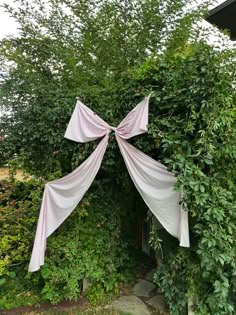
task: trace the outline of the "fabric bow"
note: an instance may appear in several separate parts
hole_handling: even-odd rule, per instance
[[[126,141],[135,136],[147,132],[149,95],[135,107],[122,121],[116,128],[109,125],[102,119],[81,102],[78,100],[64,136],[73,141],[85,143],[99,138],[103,138],[94,151],[78,168],[68,175],[60,179],[47,183],[45,186],[32,254],[29,266],[29,272],[37,271],[44,263],[44,259],[46,247],[46,240],[63,222],[71,213],[75,208],[91,185],[99,169],[108,144],[109,133],[113,130],[128,171],[138,191],[151,211],[165,229],[173,236],[179,239],[180,246],[189,247],[188,212],[182,209],[181,204],[181,193],[173,190],[175,184],[177,179],[166,167],[145,154]]]

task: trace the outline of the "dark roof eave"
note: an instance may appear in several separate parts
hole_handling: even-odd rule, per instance
[[[223,30],[226,29],[230,30],[231,40],[235,40],[236,38],[236,25],[235,21],[236,11],[236,0],[228,0],[226,1],[215,8],[209,11],[209,13],[206,19],[209,22],[214,25]]]
[[[236,2],[235,0],[228,0],[224,2],[213,9],[209,11],[209,13],[208,17],[210,17],[215,14],[227,7],[233,3]]]

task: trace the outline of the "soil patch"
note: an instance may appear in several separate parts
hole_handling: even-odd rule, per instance
[[[8,180],[9,178],[9,169],[6,167],[2,167],[4,168],[0,168],[0,180]],[[20,181],[24,180],[24,175],[22,170],[17,170],[17,175],[16,173],[15,178],[18,180],[22,180]]]
[[[21,315],[27,313],[34,312],[53,311],[69,311],[77,309],[82,307],[88,305],[88,301],[86,298],[82,297],[75,301],[64,301],[56,305],[52,305],[51,303],[44,303],[37,307],[35,306],[24,306],[8,310],[0,310],[0,315]]]

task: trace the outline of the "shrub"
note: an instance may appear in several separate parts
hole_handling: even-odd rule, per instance
[[[88,278],[91,285],[86,293],[92,301],[97,301],[106,292],[118,292],[119,283],[131,280],[139,261],[134,248],[131,257],[130,252],[133,247],[132,242],[124,239],[122,231],[121,218],[126,208],[120,208],[115,199],[110,197],[109,192],[96,188],[86,195],[80,204],[66,221],[48,240],[45,265],[36,273],[28,274],[27,269],[31,252],[42,195],[43,182],[32,180],[28,182],[0,182],[0,226],[1,236],[0,241],[1,255],[1,278],[0,282],[2,294],[0,300],[1,308],[9,308],[26,304],[38,303],[43,300],[48,300],[56,303],[65,299],[77,299],[81,292],[83,279]],[[12,295],[19,295],[19,299],[14,300]]]
[[[88,278],[93,286],[89,290],[92,294],[92,299],[96,299],[96,295],[101,296],[103,292],[118,291],[118,283],[127,281],[130,277],[128,271],[134,262],[130,259],[127,249],[128,244],[121,235],[121,209],[115,204],[113,200],[106,197],[102,191],[98,194],[91,193],[73,213],[61,228],[49,240],[47,258],[41,272],[45,282],[45,285],[42,292],[45,298],[57,302],[63,298],[70,299],[75,299],[81,291],[81,283],[84,278]]]
[[[189,297],[195,299],[195,314],[200,315],[212,314],[217,315],[235,314],[236,308],[235,298],[236,250],[235,236],[236,230],[236,191],[235,187],[236,177],[235,167],[236,157],[236,122],[234,78],[234,63],[227,56],[225,52],[218,52],[203,44],[197,44],[179,54],[149,60],[139,68],[134,74],[140,85],[154,89],[150,105],[150,121],[149,128],[150,138],[140,138],[136,140],[138,145],[156,158],[162,160],[170,169],[178,174],[178,181],[176,189],[184,191],[184,202],[189,211],[190,217],[191,249],[185,249],[177,247],[165,257],[162,267],[157,271],[155,279],[157,285],[161,287],[167,299],[170,309],[171,315],[185,315]]]

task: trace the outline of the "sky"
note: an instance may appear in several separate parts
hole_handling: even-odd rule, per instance
[[[4,9],[0,6],[0,39],[1,39],[7,35],[13,35],[17,34],[17,25],[14,20],[14,19],[9,16],[5,11],[4,13]],[[0,0],[0,5],[1,5],[5,2],[11,4],[15,1],[11,0],[7,0],[7,1]]]

